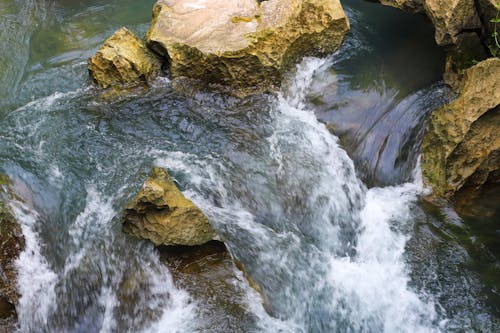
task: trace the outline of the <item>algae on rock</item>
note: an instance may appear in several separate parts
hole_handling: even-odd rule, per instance
[[[209,84],[229,86],[242,96],[252,92],[273,90],[280,85],[284,71],[302,57],[308,55],[322,55],[335,51],[340,45],[349,29],[348,20],[338,0],[270,0],[259,3],[255,0],[239,0],[235,1],[213,0],[195,7],[189,0],[159,0],[154,7],[152,23],[146,37],[149,46],[156,51],[169,59],[171,76],[175,79],[186,77],[199,80]]]
[[[500,182],[500,58],[490,58],[475,65],[465,72],[459,97],[452,102],[433,112],[423,142],[422,171],[425,179],[434,189],[435,195],[450,196],[464,186],[472,186],[477,187],[487,183]]]
[[[184,196],[164,169],[155,167],[139,192],[135,197],[126,207],[122,219],[124,231],[137,237],[150,240],[157,245],[185,245],[189,246],[200,245],[217,238],[215,232],[200,209]]]
[[[21,227],[9,207],[8,202],[14,198],[10,186],[10,181],[7,176],[0,174],[0,266],[1,270],[0,275],[0,319],[15,318],[16,314],[15,306],[17,305],[19,296],[17,286],[17,275],[15,262],[21,252],[24,248],[25,242]]]
[[[135,86],[148,83],[157,76],[161,68],[161,62],[160,58],[147,48],[144,42],[126,28],[122,28],[117,31],[109,38],[105,42],[95,55],[88,60],[88,65],[91,76],[96,83],[103,88],[115,87],[115,88]]]

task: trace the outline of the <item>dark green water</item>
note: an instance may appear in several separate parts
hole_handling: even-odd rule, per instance
[[[86,60],[108,36],[124,24],[141,35],[147,30],[153,1],[0,1],[0,168],[13,179],[17,189],[26,197],[25,205],[13,204],[27,238],[27,249],[19,260],[20,283],[19,332],[480,332],[499,331],[498,200],[457,213],[450,206],[436,207],[422,201],[417,162],[422,132],[429,112],[453,96],[440,82],[444,54],[434,45],[432,27],[422,18],[363,1],[344,1],[353,28],[341,50],[327,59],[307,59],[291,74],[280,93],[239,100],[217,93],[201,93],[193,97],[174,92],[167,78],[158,81],[149,92],[104,104],[94,89],[89,87]],[[202,298],[199,286],[177,281],[152,245],[123,235],[118,221],[121,209],[139,187],[153,164],[168,168],[187,196],[202,208],[236,257],[269,298],[268,315],[240,273],[215,272],[228,288],[217,286]],[[320,121],[329,123],[333,136]]]

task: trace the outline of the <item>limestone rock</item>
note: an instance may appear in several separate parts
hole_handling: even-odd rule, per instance
[[[479,32],[483,26],[490,27],[489,20],[494,17],[496,10],[493,4],[494,0],[397,0],[377,0],[383,4],[399,8],[414,13],[424,12],[432,22],[435,28],[435,38],[437,43],[442,46],[457,45],[459,36],[463,33],[469,33],[474,30]]]
[[[157,76],[161,67],[161,61],[158,56],[153,53],[146,47],[145,43],[126,28],[121,28],[105,41],[104,45],[100,48],[96,54],[88,60],[89,71],[94,81],[102,88],[128,86],[135,86],[141,84],[146,84]]]
[[[155,167],[152,171],[151,175],[145,182],[142,188],[133,200],[127,205],[122,219],[124,231],[140,238],[148,239],[157,245],[200,245],[216,238],[215,233],[202,211],[184,196],[164,169]]]
[[[449,45],[456,44],[456,39],[461,32],[477,29],[481,29],[481,23],[476,9],[474,0],[425,0],[424,6],[427,15],[433,23],[435,30],[435,36],[436,42],[440,45]]]
[[[450,196],[464,186],[479,186],[485,183],[500,182],[500,58],[490,58],[470,68],[465,72],[460,95],[456,100],[433,112],[423,143],[422,170],[426,182],[433,186],[435,195]]]
[[[149,46],[159,53],[169,58],[172,79],[186,77],[214,84],[229,86],[234,90],[240,90],[242,95],[254,91],[269,91],[279,86],[284,70],[304,56],[331,53],[339,47],[349,28],[348,20],[338,0],[271,0],[260,2],[253,0],[236,0],[232,1],[220,0],[201,1],[189,0],[159,0],[154,7],[152,23],[146,37]]]
[[[16,282],[17,275],[15,267],[15,261],[24,247],[25,243],[24,237],[22,233],[21,227],[9,208],[8,201],[12,199],[12,195],[10,187],[10,182],[6,176],[0,174],[0,319],[11,318],[16,316],[15,307],[19,298]]]

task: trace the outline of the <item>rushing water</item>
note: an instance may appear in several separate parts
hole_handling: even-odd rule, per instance
[[[451,98],[450,92],[439,82],[444,55],[433,43],[431,26],[421,17],[413,17],[389,8],[354,0],[344,2],[353,28],[341,50],[326,59],[307,58],[290,74],[280,94],[249,97],[244,101],[212,92],[189,97],[173,91],[168,78],[159,79],[149,92],[110,102],[101,101],[98,92],[88,86],[85,60],[111,32],[124,24],[141,34],[146,31],[153,1],[42,1],[0,0],[1,65],[0,92],[0,166],[12,179],[25,202],[12,203],[26,238],[26,249],[18,260],[20,299],[18,310],[20,332],[492,332],[499,330],[498,241],[488,238],[498,227],[498,202],[461,217],[450,206],[436,207],[419,199],[426,191],[421,185],[417,160],[422,132],[428,112]],[[118,217],[125,203],[133,196],[153,164],[166,167],[186,194],[205,212],[234,255],[266,294],[265,306],[236,269],[224,280],[227,286],[214,292],[225,294],[224,301],[215,302],[187,282],[178,282],[153,245],[122,234]]]

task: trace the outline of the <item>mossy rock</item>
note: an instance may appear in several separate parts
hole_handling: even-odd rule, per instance
[[[349,28],[348,20],[338,0],[271,0],[260,2],[253,0],[238,0],[232,1],[214,0],[198,5],[186,0],[159,0],[154,7],[152,23],[146,37],[148,46],[169,59],[171,76],[174,80],[183,77],[200,80],[205,83],[229,86],[238,95],[244,96],[249,93],[261,91],[273,91],[281,84],[283,73],[304,56],[311,55],[323,55],[334,52],[341,44]]]
[[[432,186],[436,195],[440,196],[449,197],[465,186],[479,187],[486,183],[496,183],[500,181],[499,173],[500,167],[500,58],[491,58],[477,64],[465,71],[461,87],[461,92],[457,99],[432,113],[423,141],[422,170],[425,181]]]
[[[88,65],[90,74],[94,82],[102,88],[123,88],[127,89],[142,85],[148,85],[159,74],[161,67],[161,59],[146,47],[144,41],[139,38],[126,28],[122,28],[117,31],[109,38],[105,42],[95,55],[88,60]]]

